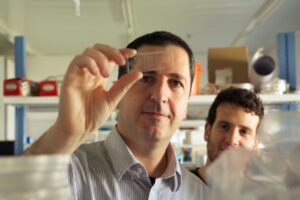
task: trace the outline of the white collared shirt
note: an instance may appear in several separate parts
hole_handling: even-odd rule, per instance
[[[167,168],[161,177],[155,179],[155,183],[153,186],[145,169],[134,156],[115,128],[114,128],[108,136],[106,140],[100,142],[82,145],[79,149],[74,152],[69,170],[69,179],[73,192],[74,199],[81,200],[96,200],[100,199],[111,200],[111,199],[118,200],[124,199],[133,200],[138,200],[149,199],[154,200],[161,199],[165,200],[170,199],[174,200],[179,199],[199,199],[197,200],[205,199],[208,189],[202,181],[182,167],[178,163],[173,149],[171,145],[167,148],[168,164]]]

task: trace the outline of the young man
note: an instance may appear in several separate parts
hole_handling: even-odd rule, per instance
[[[264,108],[261,100],[252,92],[246,89],[234,88],[230,88],[224,90],[219,93],[210,108],[209,111],[205,126],[205,133],[204,138],[207,142],[207,161],[205,165],[192,171],[195,174],[206,183],[206,171],[215,159],[225,150],[231,148],[239,148],[256,149],[258,142],[256,135],[256,132],[260,122],[264,114]]]
[[[119,50],[106,45],[97,44],[92,48],[87,49],[72,61],[66,73],[61,91],[58,120],[36,143],[34,143],[24,154],[61,153],[72,153],[72,159],[69,173],[75,199],[162,199],[205,199],[207,187],[200,180],[178,165],[174,150],[170,143],[170,139],[182,120],[185,118],[190,91],[194,65],[192,52],[188,45],[179,37],[168,32],[155,32],[143,36],[130,43],[127,49]],[[125,67],[120,67],[120,77],[109,90],[105,90],[104,83],[112,71],[114,63],[121,65],[125,65],[125,58],[133,57],[137,53],[141,55],[154,54],[158,52],[163,52],[169,54],[171,59],[159,55],[155,57],[155,64],[148,71],[143,62],[136,62],[128,67],[133,69],[124,74]],[[105,141],[96,143],[83,145],[78,148],[92,131],[100,127],[116,107],[120,110],[116,126],[111,132]]]

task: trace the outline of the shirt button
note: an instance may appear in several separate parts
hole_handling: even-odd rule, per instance
[[[143,170],[140,168],[138,168],[137,171],[140,175],[141,174],[143,173]]]

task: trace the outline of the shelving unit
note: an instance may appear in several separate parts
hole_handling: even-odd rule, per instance
[[[295,103],[300,102],[300,94],[296,94],[291,93],[282,95],[278,94],[259,94],[259,96],[262,100],[265,105],[272,104]],[[210,105],[213,101],[215,99],[215,95],[201,95],[197,96],[191,96],[189,101],[189,105]]]
[[[20,106],[37,107],[35,106],[42,107],[57,107],[59,101],[59,97],[5,97],[1,100],[4,105]],[[286,94],[282,95],[264,94],[259,94],[262,100],[265,105],[273,104],[294,103],[300,103],[300,94]],[[207,105],[208,107],[213,101],[216,95],[201,95],[197,96],[191,96],[189,100],[189,105],[194,106],[203,106]],[[183,128],[196,128],[203,124],[203,119],[196,119],[198,120],[192,119],[194,120],[184,120],[180,127]],[[116,122],[114,121],[107,121],[102,127],[111,128]]]
[[[9,105],[19,105],[34,106],[38,105],[39,106],[57,106],[59,101],[58,97],[3,97],[3,103]],[[300,94],[295,94],[289,93],[291,94],[278,95],[280,94],[259,94],[260,98],[262,99],[263,103],[267,105],[269,104],[273,104],[294,103],[300,103]],[[214,95],[201,95],[197,96],[191,96],[189,100],[189,105],[209,105],[212,103],[216,96]]]
[[[59,98],[55,96],[53,97],[43,96],[45,97],[16,97],[10,96],[12,97],[4,97],[3,99],[3,103],[9,105],[16,105],[33,106],[57,106],[59,101]]]

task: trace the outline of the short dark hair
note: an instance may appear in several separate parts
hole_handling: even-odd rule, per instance
[[[260,122],[264,115],[264,109],[263,104],[260,98],[253,92],[249,90],[240,88],[230,87],[219,92],[219,93],[216,97],[209,110],[206,120],[211,126],[215,122],[217,111],[218,106],[224,103],[228,103],[236,105],[245,108],[248,113],[252,112],[259,117],[259,122]]]
[[[149,33],[142,36],[134,40],[130,43],[127,46],[127,48],[137,49],[142,46],[145,45],[161,46],[174,45],[181,47],[187,52],[189,58],[190,72],[191,84],[192,82],[194,77],[194,70],[195,65],[193,53],[190,47],[189,46],[183,39],[176,35],[172,33],[165,31],[158,31],[150,33]],[[119,78],[126,73],[127,73],[126,68],[127,67],[119,67],[118,75],[118,79]]]

